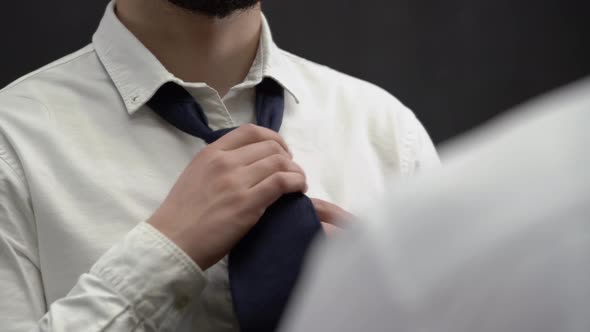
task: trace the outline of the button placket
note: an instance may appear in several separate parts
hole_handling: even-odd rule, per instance
[[[224,128],[233,127],[235,126],[234,122],[228,110],[223,102],[219,96],[216,94],[207,98],[207,103],[209,107],[209,112],[204,108],[210,124],[211,128],[215,130]]]
[[[223,128],[234,127],[235,125],[233,120],[230,114],[218,93],[213,89],[209,87],[205,87],[197,89],[189,89],[189,91],[202,108],[207,118],[210,127],[214,130],[218,130]]]
[[[223,98],[225,106],[231,117],[234,127],[248,123],[256,123],[256,120],[254,108],[255,91],[253,88],[249,89],[245,88],[237,88],[235,87]]]

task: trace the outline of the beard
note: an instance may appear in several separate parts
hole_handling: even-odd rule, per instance
[[[243,11],[255,6],[260,0],[168,0],[171,4],[195,13],[200,13],[208,16],[220,18],[224,18],[237,11]]]

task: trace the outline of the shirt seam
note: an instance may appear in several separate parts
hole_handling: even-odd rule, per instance
[[[25,196],[30,200],[31,198],[30,193],[26,179],[23,174],[22,177],[5,158],[6,152],[4,148],[0,147],[0,160],[14,176],[19,179],[19,190],[24,191]],[[40,272],[41,266],[41,258],[39,252],[38,234],[37,232],[38,226],[33,207],[31,205],[31,209],[33,220],[35,227],[35,236],[37,248],[36,253],[37,263],[30,259],[31,256],[34,256],[30,252],[28,253],[13,247],[13,249],[22,254],[28,259],[32,262],[36,269]]]
[[[1,145],[0,147],[0,156],[3,160],[22,182],[21,184],[28,190],[29,189],[24,168],[22,166],[20,169],[21,173],[18,172],[18,167],[12,165],[6,160],[4,160],[3,155],[7,157],[8,153]],[[38,104],[42,107],[46,116],[48,123],[52,123],[53,115],[49,108],[46,105],[46,104],[39,100],[26,95],[19,95],[18,97],[25,99]]]
[[[401,156],[402,160],[402,172],[406,175],[412,175],[413,171],[410,166],[411,161],[412,157],[412,146],[414,139],[414,125],[409,125],[406,134],[403,140],[403,155]]]
[[[10,171],[14,175],[18,178],[20,182],[19,184],[26,188],[25,182],[24,175],[19,174],[16,170],[5,158],[7,154],[6,150],[2,147],[0,147],[0,161],[1,161],[7,166]]]
[[[79,59],[84,56],[86,56],[91,53],[95,53],[95,49],[93,44],[89,44],[77,52],[84,51],[72,58],[66,60],[62,59],[58,60],[39,69],[16,80],[0,90],[0,94],[6,92],[35,77],[48,71],[69,63]],[[89,48],[85,51],[84,48]]]
[[[26,250],[22,250],[14,245],[10,245],[10,249],[14,251],[17,255],[20,255],[25,258],[32,264],[39,274],[41,274],[41,269],[36,262],[30,257],[34,256],[29,252],[24,251]],[[3,234],[0,233],[0,236],[10,242],[17,242],[14,238],[14,237]]]

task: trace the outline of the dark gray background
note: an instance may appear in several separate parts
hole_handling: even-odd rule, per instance
[[[385,88],[414,110],[438,143],[481,123],[502,111],[531,97],[590,74],[590,6],[588,1],[560,0],[448,0],[442,1],[400,0],[263,0],[263,6],[278,44],[289,51],[375,83]],[[14,1],[4,1],[0,7],[0,87],[20,76],[87,44],[103,13],[107,0]]]

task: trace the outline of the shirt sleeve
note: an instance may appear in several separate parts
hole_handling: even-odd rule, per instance
[[[88,273],[83,273],[68,295],[47,306],[45,298],[40,266],[34,217],[27,188],[18,172],[0,156],[0,279],[2,283],[0,290],[0,320],[3,325],[2,330],[11,332],[32,331],[174,331],[193,297],[198,296],[206,284],[206,278],[197,265],[180,249],[146,222],[140,223],[97,261]]]
[[[284,332],[320,331],[326,332],[381,331],[411,332],[420,331],[486,332],[509,331],[529,332],[548,331],[590,331],[590,282],[590,233],[589,220],[590,174],[587,170],[590,160],[586,145],[590,138],[587,128],[589,118],[588,105],[567,95],[568,103],[548,104],[554,112],[550,115],[541,114],[542,109],[529,109],[528,113],[506,119],[447,150],[448,167],[396,188],[371,208],[356,230],[343,233],[340,238],[325,240],[312,252],[296,296],[283,323]],[[528,125],[515,130],[519,120]],[[585,90],[584,97],[590,103]]]

